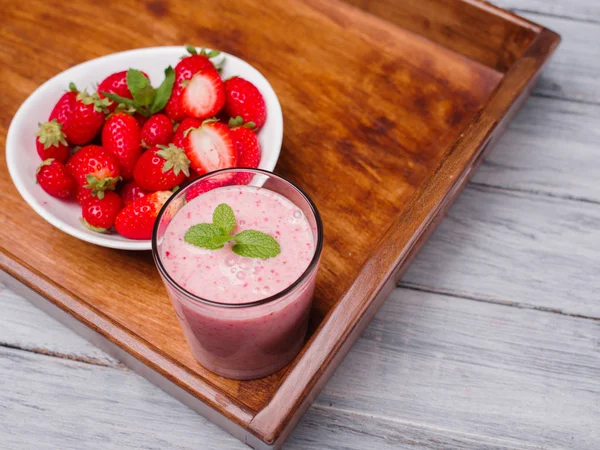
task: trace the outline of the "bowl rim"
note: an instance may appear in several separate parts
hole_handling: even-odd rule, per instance
[[[37,87],[21,104],[12,119],[8,129],[5,146],[7,166],[12,181],[20,195],[33,210],[47,222],[62,231],[74,237],[89,243],[115,249],[140,251],[151,250],[152,246],[152,240],[125,240],[112,238],[113,235],[97,233],[96,237],[77,227],[72,226],[54,214],[46,207],[35,199],[27,187],[27,181],[19,177],[17,150],[17,134],[22,122],[26,121],[25,111],[30,109],[30,105],[36,101],[39,94],[66,72],[77,69],[90,64],[95,64],[119,56],[134,55],[145,52],[161,52],[168,53],[176,51],[181,52],[186,48],[182,46],[160,46],[137,48],[105,55],[85,61],[61,71]],[[269,81],[261,72],[248,62],[236,56],[226,52],[221,52],[224,58],[235,60],[250,67],[269,89],[269,92],[263,92],[263,96],[273,97],[273,104],[269,108],[267,120],[271,119],[275,121],[273,144],[274,155],[272,167],[268,170],[272,171],[277,163],[281,150],[283,138],[283,116],[278,96]]]

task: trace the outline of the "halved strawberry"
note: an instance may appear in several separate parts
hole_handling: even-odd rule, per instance
[[[174,134],[172,141],[173,145],[174,145],[180,148],[183,148],[185,136],[185,132],[191,128],[197,128],[202,125],[202,120],[190,117],[186,117],[181,121]]]
[[[118,214],[115,224],[116,231],[121,235],[128,238],[140,240],[145,239],[150,239],[152,235],[153,226],[159,211],[172,194],[170,191],[158,191],[134,201],[127,206]]]
[[[176,75],[175,82],[175,86],[180,87],[183,81],[191,79],[193,75],[202,70],[211,69],[216,69],[215,64],[214,66],[210,59],[217,56],[221,53],[216,51],[207,52],[203,47],[199,54],[195,47],[188,45],[186,49],[190,55],[183,57],[179,63],[176,66],[174,70]]]
[[[181,97],[181,106],[185,115],[202,119],[212,117],[218,113],[222,108],[225,102],[225,88],[219,74],[216,70],[209,69],[198,72],[188,82],[183,89]]]
[[[228,126],[222,123],[211,120],[206,120],[200,127],[191,129],[186,131],[187,134],[184,140],[184,151],[190,162],[191,167],[200,175],[217,170],[226,168],[235,167],[237,164],[237,151]]]

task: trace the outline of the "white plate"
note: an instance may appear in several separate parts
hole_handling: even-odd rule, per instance
[[[184,46],[146,48],[112,54],[77,65],[57,75],[40,86],[21,106],[15,115],[9,127],[6,144],[6,155],[9,172],[15,185],[23,198],[42,218],[59,229],[81,240],[106,247],[129,250],[151,250],[151,240],[135,241],[113,234],[94,233],[80,223],[81,209],[75,201],[66,202],[48,195],[35,181],[35,172],[41,161],[35,147],[35,135],[39,123],[46,121],[54,105],[65,91],[72,80],[80,90],[95,91],[95,86],[110,74],[132,68],[144,71],[149,75],[153,86],[157,87],[164,78],[164,69],[170,65],[174,67],[185,53]],[[222,53],[220,57],[225,59],[222,75],[224,79],[237,75],[251,81],[261,92],[266,102],[267,119],[258,136],[262,151],[259,168],[270,171],[275,168],[281,148],[283,133],[283,122],[281,108],[275,92],[265,77],[248,63],[234,56]]]

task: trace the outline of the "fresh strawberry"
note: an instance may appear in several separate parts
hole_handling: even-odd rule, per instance
[[[185,193],[185,197],[188,202],[202,194],[217,188],[232,184],[234,181],[229,174],[222,174],[209,177],[208,179],[200,180],[191,185]]]
[[[138,112],[135,112],[133,116],[136,120],[141,130],[142,128],[148,119],[143,115]]]
[[[133,99],[133,96],[127,84],[127,71],[121,71],[110,75],[106,78],[98,85],[97,92],[101,99],[105,98],[102,92],[107,92],[115,94],[128,99]],[[107,106],[110,112],[114,112],[117,107],[117,103],[111,101],[109,105]],[[149,79],[148,74],[141,72],[145,77]]]
[[[99,232],[103,233],[108,231],[114,225],[116,218],[123,206],[120,196],[114,192],[106,192],[102,199],[94,197],[83,203],[82,208],[82,223],[95,232]]]
[[[132,180],[122,185],[122,186],[119,190],[124,206],[126,206],[130,203],[151,193],[143,189],[134,181],[136,180]]]
[[[181,121],[185,118],[185,114],[183,110],[181,99],[182,95],[182,87],[173,86],[173,89],[170,97],[165,107],[164,111],[168,118],[175,122]]]
[[[183,148],[184,145],[185,131],[194,128],[198,128],[203,122],[199,119],[187,117],[182,120],[177,128],[173,137],[172,143],[179,148]]]
[[[141,130],[141,137],[142,147],[149,148],[159,145],[168,145],[173,137],[173,125],[170,119],[165,114],[155,114],[147,120]]]
[[[168,190],[182,183],[189,174],[190,176],[189,167],[190,162],[182,149],[171,145],[167,146],[158,146],[148,150],[140,157],[135,167],[134,174],[134,180],[141,188],[149,191]]]
[[[67,125],[70,120],[77,99],[78,91],[74,83],[69,83],[69,91],[62,95],[58,102],[55,105],[49,117],[49,121],[56,119],[59,123],[63,125]]]
[[[197,72],[189,81],[183,89],[181,99],[182,108],[185,115],[202,119],[213,117],[222,109],[225,102],[225,88],[218,72],[213,69]]]
[[[187,134],[184,140],[184,148],[186,155],[190,161],[191,167],[200,175],[216,170],[233,167],[237,166],[237,152],[229,128],[225,124],[207,119],[200,127],[187,130]]]
[[[99,99],[97,92],[91,95],[84,92],[77,94],[77,99],[74,105],[71,117],[66,124],[63,124],[63,131],[66,136],[67,141],[74,145],[84,145],[92,141],[101,129],[105,119],[105,115],[108,111],[107,107],[110,102],[108,99]]]
[[[68,171],[64,164],[51,158],[44,161],[37,170],[36,175],[37,182],[43,189],[46,192],[54,197],[62,199],[68,199],[73,197],[76,191],[77,186],[75,181]]]
[[[67,168],[79,186],[90,189],[95,196],[102,198],[106,190],[115,190],[116,185],[120,178],[119,165],[117,160],[111,152],[99,146],[93,145],[84,146],[74,154],[67,163]]]
[[[221,52],[212,51],[208,54],[203,48],[199,55],[195,47],[191,46],[186,46],[187,51],[190,53],[190,56],[183,57],[179,63],[175,66],[175,86],[182,87],[184,81],[191,79],[197,72],[210,69],[215,71],[215,67],[209,58],[216,56]]]
[[[123,236],[132,239],[142,240],[151,238],[155,220],[161,208],[171,195],[171,191],[158,191],[132,202],[121,211],[116,218],[115,227],[118,233]]]
[[[75,197],[78,203],[81,205],[92,199],[97,197],[93,195],[92,190],[84,187],[78,186],[77,187],[76,193]]]
[[[255,132],[254,132],[245,126],[239,126],[231,129],[231,134],[235,143],[238,156],[237,166],[243,168],[257,168],[261,159],[261,151],[259,142]],[[236,184],[247,184],[252,178],[254,174],[248,173],[239,173],[236,178]]]
[[[108,118],[102,130],[102,146],[107,150],[114,154],[119,163],[120,169],[120,174],[123,179],[127,180],[132,178],[135,165],[142,152],[141,145],[141,135],[139,126],[135,118],[125,113],[115,113]]]
[[[259,130],[264,125],[266,118],[266,107],[264,99],[260,92],[251,82],[239,77],[233,77],[224,82],[225,92],[225,104],[223,109],[229,117],[234,118],[238,116],[242,117],[245,123],[254,123],[255,130]]]
[[[39,125],[39,129],[36,135],[36,145],[37,151],[42,160],[52,158],[62,163],[65,163],[69,156],[69,147],[64,134],[62,131],[62,124],[56,119],[52,119],[52,120]]]

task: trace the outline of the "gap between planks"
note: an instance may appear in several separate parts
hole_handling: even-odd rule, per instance
[[[118,369],[123,370],[129,370],[127,367],[121,364],[113,364],[99,360],[101,359],[79,356],[50,350],[39,347],[30,347],[17,345],[6,342],[0,342],[0,347],[46,356],[52,357],[98,366]]]
[[[587,316],[585,315],[567,313],[559,309],[539,306],[522,302],[517,302],[510,300],[506,300],[487,298],[476,297],[465,293],[442,289],[438,289],[428,286],[421,285],[413,283],[400,281],[397,285],[397,288],[426,293],[428,293],[464,300],[486,303],[503,306],[512,307],[560,315],[568,317],[591,320],[600,322],[600,317]]]
[[[600,20],[596,20],[588,18],[582,18],[571,16],[562,15],[538,10],[533,10],[520,8],[505,8],[519,15],[524,14],[533,14],[541,16],[567,20],[577,22],[585,23],[596,24],[600,25]]]
[[[516,188],[471,181],[467,187],[476,188],[483,190],[487,190],[508,193],[519,193],[531,196],[539,196],[568,201],[592,204],[593,205],[600,205],[600,201],[583,197],[568,195],[563,195],[545,191],[530,189]],[[486,164],[494,164],[489,162]]]

